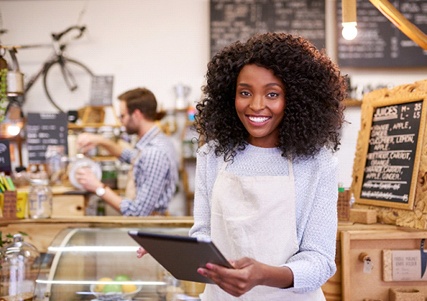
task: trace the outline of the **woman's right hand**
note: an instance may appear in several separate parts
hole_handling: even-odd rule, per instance
[[[137,249],[137,258],[142,258],[145,254],[149,254],[148,253],[144,248],[140,247]]]

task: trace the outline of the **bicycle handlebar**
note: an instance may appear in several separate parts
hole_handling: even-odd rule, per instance
[[[66,34],[70,32],[71,31],[76,30],[80,33],[73,38],[77,39],[81,37],[85,31],[86,30],[86,26],[71,26],[69,27],[63,31],[58,33],[52,33],[51,35],[53,40],[57,42]],[[12,50],[23,49],[32,48],[51,47],[51,44],[39,44],[19,45],[1,45],[0,43],[0,49]]]
[[[54,41],[58,41],[66,34],[70,32],[71,31],[76,30],[80,33],[78,35],[73,38],[76,39],[77,39],[81,37],[86,29],[86,26],[70,26],[70,27],[61,32],[57,33],[52,33],[51,35]]]

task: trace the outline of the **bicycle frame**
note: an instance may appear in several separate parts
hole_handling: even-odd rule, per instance
[[[71,92],[76,89],[76,83],[72,73],[66,70],[64,62],[64,54],[67,44],[65,43],[60,43],[61,38],[65,35],[74,30],[78,30],[79,34],[73,38],[77,39],[81,37],[86,29],[86,27],[72,26],[61,32],[56,34],[54,33],[51,34],[53,47],[54,51],[50,58],[44,62],[40,70],[32,76],[29,80],[25,85],[25,93],[29,91],[33,85],[41,75],[45,73],[48,68],[55,62],[58,61],[61,66],[63,75],[66,83]],[[28,45],[30,46],[20,48],[30,48],[44,46],[42,45]]]
[[[48,83],[47,77],[51,69],[60,68],[60,72],[67,88],[71,93],[78,89],[77,79],[71,70],[77,67],[84,71],[88,76],[93,77],[94,75],[90,69],[83,64],[73,59],[69,58],[64,54],[67,47],[67,42],[62,41],[64,36],[68,35],[72,32],[77,32],[77,35],[70,38],[77,39],[81,37],[87,27],[72,26],[59,33],[52,33],[51,36],[52,40],[53,52],[43,63],[40,69],[34,74],[30,78],[24,85],[24,94],[17,99],[18,103],[22,106],[25,102],[25,96],[39,78],[43,77],[43,85],[44,91],[48,99],[59,111],[63,112],[59,105],[55,102],[54,98],[48,88],[50,86]],[[35,45],[31,45],[15,46],[9,47],[10,52],[16,52],[17,49],[24,49],[40,47],[46,47],[46,44],[37,44]]]

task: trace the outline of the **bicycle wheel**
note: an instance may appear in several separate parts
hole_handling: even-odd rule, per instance
[[[89,104],[92,79],[94,75],[90,69],[80,62],[76,61],[76,60],[63,57],[62,60],[59,59],[52,62],[46,69],[43,75],[43,87],[49,101],[61,112],[66,112],[70,110],[77,110]],[[74,88],[70,88],[70,81]]]

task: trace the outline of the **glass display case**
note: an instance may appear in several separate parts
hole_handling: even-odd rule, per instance
[[[128,230],[139,230],[134,228],[70,228],[62,231],[53,241],[43,259],[36,285],[36,300],[41,301],[55,300],[66,301],[72,300],[111,301],[136,300],[155,301],[199,300],[198,296],[203,290],[203,284],[177,280],[172,276],[148,254],[138,259],[135,253],[139,246],[128,234]],[[142,230],[149,232],[177,235],[188,235],[189,228],[155,228],[147,227]],[[172,257],[175,251],[171,250]]]

